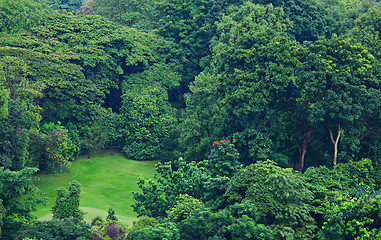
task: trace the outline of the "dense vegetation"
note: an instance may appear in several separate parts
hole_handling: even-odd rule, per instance
[[[182,0],[117,0],[69,0],[0,0],[0,239],[286,239],[381,239],[381,4],[374,0],[281,0],[275,1],[253,0]],[[69,167],[79,154],[86,154],[103,147],[119,148],[129,158],[137,160],[160,160],[154,180],[139,179],[138,186],[143,191],[133,193],[135,201],[133,208],[140,218],[130,228],[116,218],[111,207],[107,219],[96,218],[90,224],[83,221],[83,213],[79,209],[81,185],[73,181],[68,189],[58,189],[56,203],[52,210],[54,219],[50,221],[38,221],[31,215],[37,205],[45,200],[31,181],[35,173],[54,173]]]

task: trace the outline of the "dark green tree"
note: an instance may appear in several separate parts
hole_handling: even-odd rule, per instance
[[[38,221],[31,224],[24,224],[19,230],[17,234],[17,239],[32,239],[58,239],[62,240],[67,239],[90,239],[90,226],[85,222],[79,220],[75,218],[66,218],[61,220],[55,219],[47,221]]]
[[[16,170],[20,170],[28,165],[29,159],[29,155],[28,148],[29,138],[27,133],[33,122],[28,115],[27,106],[19,99],[12,100],[11,98],[8,103],[8,116],[0,120],[0,158],[1,160],[0,165],[7,169]]]
[[[61,220],[67,218],[74,218],[82,220],[85,213],[79,209],[80,199],[80,184],[76,181],[72,180],[68,188],[61,188],[57,189],[57,196],[56,200],[55,205],[52,209],[53,219],[57,219]]]
[[[0,198],[2,203],[1,207],[2,223],[1,229],[2,233],[1,239],[10,240],[15,238],[16,233],[24,223],[32,223],[35,219],[32,214],[37,204],[43,202],[44,200],[38,188],[33,185],[33,176],[37,171],[39,169],[31,168],[25,168],[20,171],[5,170],[4,168],[0,168]]]
[[[284,169],[275,165],[270,161],[265,162],[260,162],[251,165],[241,170],[238,174],[233,177],[225,194],[227,199],[231,204],[248,202],[252,204],[260,217],[258,222],[270,226],[274,235],[274,239],[281,239],[289,237],[296,239],[307,239],[313,237],[315,228],[315,221],[310,214],[312,207],[309,202],[313,199],[313,193],[307,189],[307,185],[302,176],[291,169]]]
[[[45,124],[41,127],[40,131],[34,130],[29,131],[29,143],[30,165],[39,168],[40,171],[44,173],[60,172],[64,167],[68,167],[70,162],[76,158],[76,153],[78,153],[77,146],[74,145],[68,135],[68,130],[59,124],[48,123],[50,124]]]
[[[118,221],[118,219],[115,214],[115,212],[113,208],[109,208],[108,210],[108,214],[106,218],[107,221]]]
[[[204,195],[204,183],[210,179],[210,176],[205,169],[206,163],[198,163],[192,162],[188,163],[181,159],[173,162],[159,163],[156,167],[157,174],[154,179],[147,180],[139,179],[138,185],[142,192],[134,192],[134,198],[136,202],[133,206],[134,211],[138,213],[138,216],[161,217],[166,217],[168,211],[174,207],[178,199],[180,194],[187,194],[192,197],[199,199]]]
[[[49,2],[48,6],[54,10],[58,10],[61,11],[63,10],[69,12],[74,12],[78,10],[81,6],[83,2],[83,0],[48,0]]]
[[[98,14],[107,18],[110,20],[125,26],[132,27],[144,30],[152,30],[156,24],[154,16],[154,9],[155,3],[150,0],[139,1],[133,0],[114,0],[110,1],[102,0],[96,0],[96,4],[92,14]]]

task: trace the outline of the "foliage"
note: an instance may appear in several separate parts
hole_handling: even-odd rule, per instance
[[[108,210],[108,214],[106,218],[107,221],[118,221],[117,216],[116,218],[115,212],[113,208],[109,208]]]
[[[8,106],[9,92],[5,90],[0,90],[0,119],[7,117],[8,113]]]
[[[380,228],[381,224],[380,219],[381,199],[381,195],[371,198],[364,197],[356,198],[352,198],[340,195],[337,198],[330,202],[325,202],[325,208],[327,208],[327,212],[324,217],[325,221],[322,228],[317,235],[317,239],[381,239],[381,235]]]
[[[54,219],[77,218],[75,219],[83,220],[83,216],[85,213],[79,209],[80,197],[80,184],[74,180],[70,182],[68,189],[62,188],[57,189],[57,197],[55,202],[55,206],[52,208],[53,218]]]
[[[22,103],[23,102],[19,99],[12,100],[11,98],[8,102],[8,116],[0,120],[0,160],[1,158],[0,166],[14,170],[20,170],[28,165],[29,158],[28,145],[29,139],[27,131],[32,125],[32,121],[28,115],[26,104]]]
[[[159,158],[162,147],[162,142],[164,138],[168,136],[169,131],[175,126],[176,120],[174,116],[174,112],[167,100],[167,94],[165,89],[156,84],[148,87],[137,85],[128,85],[124,87],[123,104],[121,110],[121,122],[120,129],[122,137],[123,149],[127,156],[133,159],[148,160]]]
[[[205,171],[205,163],[186,162],[181,158],[176,161],[157,164],[156,169],[157,173],[154,179],[147,180],[139,179],[138,185],[142,192],[134,192],[134,198],[136,202],[133,206],[134,211],[138,213],[138,216],[161,217],[166,217],[167,213],[166,212],[174,207],[180,194],[186,194],[199,200],[204,195],[204,184],[211,176]]]
[[[155,240],[168,239],[175,240],[180,239],[178,230],[176,224],[171,222],[166,222],[164,223],[160,223],[156,225],[152,226],[147,226],[141,229],[134,231],[134,229],[131,231],[130,236],[132,239],[143,240]]]
[[[284,135],[284,134],[272,130],[282,130],[281,126],[275,122],[277,118],[272,116],[273,112],[270,107],[275,106],[294,85],[295,81],[294,70],[299,65],[303,50],[300,45],[289,38],[285,32],[291,27],[290,21],[284,18],[283,10],[269,5],[265,6],[252,4],[248,2],[240,6],[233,6],[227,9],[227,15],[221,17],[221,21],[217,23],[216,36],[211,43],[212,58],[210,66],[201,73],[190,87],[191,93],[186,96],[187,112],[180,141],[186,149],[186,158],[192,156],[192,159],[202,160],[210,143],[215,139],[229,138],[236,147],[240,150],[241,158],[248,163],[258,160],[265,160],[271,157],[273,150],[273,140]]]
[[[118,1],[114,0],[110,1],[102,0],[97,0],[95,9],[93,10],[92,14],[97,14],[103,16],[112,21],[122,25],[136,28],[144,30],[151,30],[155,24],[154,17],[154,9],[155,3],[150,0],[141,1],[131,0],[126,0]]]
[[[26,78],[32,85],[45,86],[43,96],[38,102],[42,109],[41,114],[44,122],[61,122],[66,125],[69,122],[74,122],[80,125],[87,124],[93,120],[91,117],[94,116],[94,107],[90,104],[99,102],[103,94],[98,90],[94,84],[87,80],[81,71],[80,67],[74,64],[63,62],[56,57],[25,49],[5,47],[0,49],[0,55],[17,57],[18,56],[23,56],[22,60],[28,67],[28,71]]]
[[[5,0],[0,0],[0,32],[14,32],[25,31],[29,30],[33,27],[35,27],[42,23],[45,19],[47,12],[45,8],[46,4],[46,1],[22,0],[11,0],[13,1]]]
[[[51,220],[47,221],[38,221],[31,224],[24,224],[20,229],[17,234],[17,239],[33,238],[36,239],[54,239],[58,240],[77,239],[90,239],[90,226],[85,222],[79,220],[75,218],[65,218],[60,220],[56,219]]]
[[[312,208],[309,203],[313,198],[313,194],[307,189],[307,185],[302,177],[291,169],[283,169],[275,165],[271,161],[261,162],[251,165],[243,169],[236,175],[232,179],[225,195],[230,203],[237,203],[247,202],[251,203],[258,213],[260,217],[259,222],[270,226],[273,231],[275,239],[282,239],[283,237],[292,236],[296,239],[303,239],[312,237],[316,227],[314,219],[309,215]]]
[[[119,239],[117,240],[129,239],[128,236],[129,231],[128,228],[127,224],[120,222],[116,220],[109,219],[105,222],[102,218],[98,217],[92,221],[92,226],[90,238],[95,240],[112,239]]]
[[[168,219],[173,222],[180,222],[183,220],[188,218],[192,213],[194,211],[203,207],[204,207],[203,203],[197,199],[194,198],[186,194],[180,194],[175,206],[169,211],[167,211]]]
[[[231,177],[243,166],[239,163],[238,158],[239,160],[239,155],[238,150],[234,149],[234,144],[231,144],[229,140],[225,140],[218,141],[213,141],[213,148],[208,158],[208,167],[207,167],[210,171],[212,176]]]
[[[258,223],[258,216],[255,212],[254,208],[249,204],[239,204],[237,203],[229,208],[214,213],[207,209],[195,210],[190,217],[179,223],[180,237],[182,239],[257,239],[273,239],[273,238],[270,228]]]
[[[69,137],[67,129],[59,124],[49,123],[42,126],[40,131],[34,130],[29,131],[29,152],[31,160],[30,165],[39,168],[40,171],[44,173],[60,172],[64,167],[68,167],[71,161],[76,158],[76,153],[78,153],[77,146],[74,145]]]
[[[83,0],[48,0],[49,2],[49,7],[53,9],[54,10],[63,10],[69,12],[74,12],[80,8],[82,4]]]
[[[267,4],[272,4],[276,7],[282,7],[285,13],[285,17],[289,19],[293,22],[293,27],[288,31],[293,35],[296,40],[300,42],[307,41],[313,41],[325,36],[326,37],[331,37],[332,31],[332,26],[334,23],[334,21],[325,7],[322,6],[318,1],[310,0],[298,0],[294,1],[288,0],[279,1],[261,0],[255,0],[254,3],[266,5]]]
[[[0,168],[0,186],[1,214],[3,216],[1,229],[3,234],[1,239],[14,239],[14,235],[23,223],[31,223],[34,219],[32,212],[34,211],[37,204],[43,202],[44,200],[39,191],[33,184],[32,176],[36,173],[38,169],[32,168],[25,168],[20,171],[12,171],[8,169]]]

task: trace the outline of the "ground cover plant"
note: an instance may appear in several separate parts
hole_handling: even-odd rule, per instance
[[[82,210],[86,212],[84,219],[89,222],[97,216],[106,217],[108,209],[112,207],[120,220],[131,224],[136,217],[136,213],[134,213],[131,206],[134,202],[132,192],[140,190],[137,185],[138,177],[151,178],[154,174],[154,167],[157,161],[135,161],[125,158],[123,154],[112,150],[95,151],[90,157],[86,156],[80,156],[76,161],[72,162],[71,167],[61,173],[51,174],[44,174],[38,175],[39,180],[36,184],[42,192],[46,193],[49,200],[46,206],[39,206],[35,215],[44,220],[51,219],[51,209],[54,205],[56,194],[56,189],[68,186],[70,181],[75,180],[81,184],[81,195],[80,206]]]

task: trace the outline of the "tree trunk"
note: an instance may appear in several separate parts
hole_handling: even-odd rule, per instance
[[[331,140],[334,146],[334,154],[333,163],[335,167],[337,164],[338,148],[338,144],[340,137],[342,129],[341,130],[340,124],[339,122],[338,127],[336,140],[333,138],[333,134],[331,130],[329,129],[328,129],[329,131]]]
[[[303,138],[303,139],[302,143],[299,139],[299,137],[303,129],[304,125],[303,123],[299,128],[296,133],[296,142],[298,146],[299,150],[299,157],[298,172],[302,172],[302,171],[304,167],[305,154],[306,154],[308,146],[312,143],[315,141],[311,141],[309,138],[313,130],[313,127],[309,127],[306,133]]]

